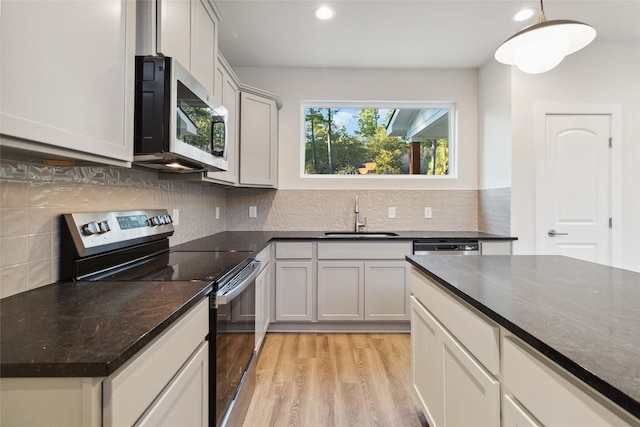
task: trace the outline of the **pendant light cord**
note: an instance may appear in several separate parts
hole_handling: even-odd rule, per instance
[[[538,24],[545,22],[546,22],[546,17],[544,11],[543,0],[540,0],[541,7],[540,16],[539,14]]]

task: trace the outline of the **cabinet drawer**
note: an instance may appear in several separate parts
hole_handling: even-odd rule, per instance
[[[376,260],[383,259],[405,259],[405,256],[412,253],[412,243],[407,241],[395,242],[388,241],[382,242],[324,242],[318,243],[318,259],[372,259]]]
[[[145,348],[131,361],[126,364],[104,381],[103,386],[104,426],[133,425],[167,385],[204,340],[208,332],[209,298],[205,298],[187,313],[176,323]]]
[[[480,241],[480,249],[481,255],[511,255],[512,251],[512,241]]]
[[[429,278],[412,267],[411,291],[422,304],[439,320],[448,331],[494,375],[499,375],[500,371],[499,327],[488,319],[476,312],[474,308],[470,307],[455,299],[437,284],[433,283]]]
[[[276,242],[276,258],[281,259],[311,259],[313,253],[312,246],[312,242]]]
[[[616,407],[590,390],[577,379],[562,371],[550,361],[514,337],[504,337],[503,342],[503,382],[506,396],[512,395],[530,413],[543,425],[573,426],[621,426],[632,425],[630,421],[625,420],[625,415]]]

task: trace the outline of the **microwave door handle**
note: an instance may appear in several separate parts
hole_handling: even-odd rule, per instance
[[[209,149],[211,153],[215,153],[216,149],[216,116],[214,115],[215,116],[211,116],[211,132],[209,132]]]
[[[229,303],[236,297],[242,293],[255,279],[260,269],[261,262],[258,260],[254,260],[251,265],[252,269],[251,273],[239,284],[227,293],[220,295],[216,295],[216,301],[217,305],[224,305]]]

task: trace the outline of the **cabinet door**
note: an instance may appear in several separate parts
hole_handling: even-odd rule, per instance
[[[442,342],[444,386],[445,422],[447,426],[487,426],[496,427],[500,426],[500,383],[493,377],[452,337],[441,328]]]
[[[239,109],[239,85],[232,75],[232,72],[226,68],[226,63],[223,57],[218,57],[217,68],[215,83],[215,96],[229,112],[227,132],[227,153],[228,167],[227,171],[221,172],[207,172],[204,180],[234,185],[238,185],[239,153],[238,139]]]
[[[418,301],[415,297],[411,297],[411,322],[412,376],[413,384],[422,410],[430,427],[440,427],[444,426],[443,377],[443,364],[439,333],[439,326],[430,314]]]
[[[270,302],[271,276],[271,264],[268,264],[256,278],[256,350],[259,349],[269,326],[270,320],[270,314],[271,306]]]
[[[542,425],[537,422],[531,415],[526,412],[512,396],[506,394],[503,398],[502,427],[541,427]]]
[[[410,282],[409,277],[410,267],[406,261],[385,261],[375,262],[367,261],[365,265],[365,299],[364,316],[365,320],[409,320],[409,311]]]
[[[364,320],[364,262],[318,261],[318,320]]]
[[[215,65],[216,64],[217,50],[216,36],[217,32],[217,23],[213,12],[209,10],[208,0],[194,0],[193,7],[193,30],[191,33],[191,72],[198,81],[213,95],[214,91]]]
[[[276,264],[276,321],[311,321],[313,317],[312,306],[313,299],[312,290],[312,261],[278,261]]]
[[[270,99],[242,91],[240,106],[241,115],[240,124],[240,184],[249,186],[272,187],[277,187],[277,137],[278,113],[276,102]]]
[[[133,160],[133,100],[135,33],[135,2],[124,0],[105,0],[101,1],[3,1],[0,26],[2,45],[0,63],[0,79],[2,133],[22,139],[2,143],[45,153],[58,154],[80,159],[106,158],[103,162],[122,165]],[[33,141],[39,144],[29,146],[24,140]]]
[[[191,8],[192,0],[157,0],[158,10],[157,49],[162,55],[176,58],[185,68],[190,69],[191,65]]]
[[[502,359],[503,367],[502,378],[505,394],[514,397],[523,408],[542,425],[553,426],[622,426],[637,425],[637,419],[632,419],[618,408],[567,372],[560,369],[538,352],[515,337],[505,336],[502,340]]]
[[[232,322],[241,322],[245,323],[250,322],[254,322],[256,317],[256,295],[257,291],[256,286],[250,286],[237,297],[231,301]]]
[[[204,427],[208,425],[208,343],[206,340],[163,392],[135,425],[140,427],[147,426],[197,426]]]

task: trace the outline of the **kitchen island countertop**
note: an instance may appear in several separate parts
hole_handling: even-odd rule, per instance
[[[414,267],[523,340],[557,364],[635,416],[640,418],[640,329],[638,325],[640,318],[640,273],[633,272],[561,256],[505,256],[459,257],[430,255],[406,257]]]

